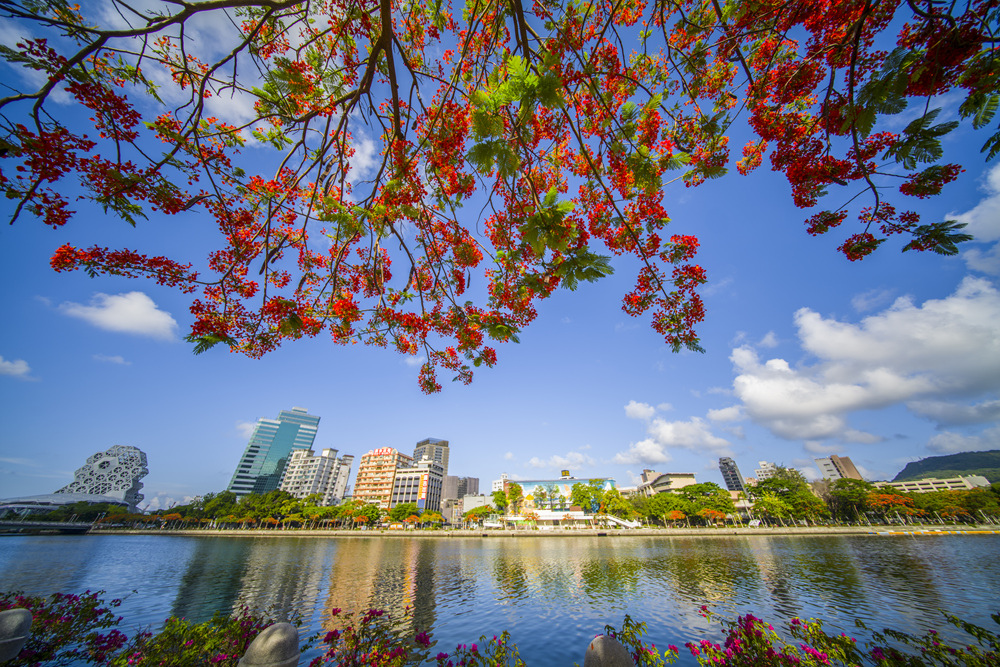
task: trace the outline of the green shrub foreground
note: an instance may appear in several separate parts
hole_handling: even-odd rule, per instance
[[[235,667],[254,637],[274,621],[265,615],[242,609],[230,616],[218,614],[202,624],[171,616],[159,632],[140,631],[130,638],[116,628],[122,620],[114,611],[122,600],[103,601],[102,592],[87,592],[81,595],[59,593],[46,598],[15,593],[0,593],[0,610],[19,607],[30,609],[34,617],[31,636],[19,656],[6,665],[16,667],[88,664],[110,667],[143,666],[195,667],[205,665]],[[946,614],[943,618],[967,637],[960,643],[949,641],[933,630],[921,636],[888,629],[871,633],[871,639],[862,645],[846,634],[828,635],[818,620],[791,619],[784,637],[774,626],[749,614],[731,620],[702,608],[702,615],[720,625],[722,643],[705,639],[684,645],[699,664],[724,667],[847,666],[918,666],[929,665],[984,667],[1000,665],[1000,635]],[[405,631],[406,618],[394,619],[384,611],[370,610],[357,617],[334,609],[338,629],[307,638],[301,651],[317,650],[322,653],[311,661],[308,667],[404,667],[426,665],[441,667],[514,667],[526,665],[507,632],[457,646],[452,652],[435,651],[435,642],[427,632]],[[638,667],[649,667],[674,663],[680,650],[671,644],[664,651],[645,641],[646,625],[625,616],[621,627],[605,626],[605,633],[618,639],[631,653]],[[580,655],[586,647],[567,647]],[[856,622],[861,631],[870,632],[861,622]],[[991,616],[1000,625],[1000,612]]]

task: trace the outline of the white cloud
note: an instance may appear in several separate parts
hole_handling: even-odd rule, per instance
[[[819,471],[816,467],[809,465],[803,465],[801,466],[797,466],[797,470],[799,470],[808,481],[816,481],[822,478]]]
[[[885,437],[853,429],[846,429],[840,438],[845,442],[863,444],[874,444],[886,441]]]
[[[39,463],[33,460],[20,458],[8,458],[0,457],[0,463],[5,463],[10,464],[27,466],[36,467],[40,465]]]
[[[61,304],[59,308],[64,314],[82,319],[99,328],[112,331],[142,335],[164,340],[176,340],[177,323],[169,313],[159,310],[154,302],[143,292],[130,292],[125,294],[111,295],[99,293],[94,295],[90,305],[85,305],[68,302]]]
[[[590,466],[595,464],[595,460],[590,456],[581,452],[569,452],[564,456],[558,455],[554,455],[546,459],[541,459],[537,457],[533,457],[527,462],[527,466],[534,468],[566,469],[581,468],[585,466]]]
[[[414,367],[419,367],[423,365],[426,361],[426,357],[422,355],[418,356],[408,354],[404,356],[404,362],[407,366]]]
[[[652,418],[655,413],[655,408],[649,404],[641,403],[632,400],[624,407],[627,418],[647,420]]]
[[[112,355],[94,354],[93,359],[103,362],[121,365],[131,365],[131,363],[119,355]]]
[[[627,452],[620,452],[615,455],[613,462],[621,464],[646,464],[665,463],[671,461],[672,457],[666,449],[664,445],[656,442],[652,439],[647,438],[637,443],[631,444]]]
[[[992,275],[1000,275],[1000,244],[995,244],[991,249],[984,251],[977,249],[972,249],[962,253],[962,258],[966,263],[967,267],[971,270]]]
[[[942,454],[959,453],[957,452],[990,450],[1000,448],[1000,425],[983,431],[980,435],[964,435],[949,431],[935,435],[927,442],[927,449]]]
[[[662,412],[667,412],[673,410],[673,406],[669,403],[664,402],[657,404],[656,409]]]
[[[29,364],[25,361],[20,359],[11,361],[6,360],[0,355],[0,375],[5,375],[15,377],[22,379],[30,379],[30,374],[31,370]]]
[[[515,457],[513,453],[514,452],[509,451],[505,453],[504,458],[506,460],[513,460]]]
[[[653,419],[647,427],[647,433],[650,437],[637,443],[631,444],[626,452],[618,452],[613,459],[615,463],[632,464],[642,463],[646,464],[661,463],[671,461],[670,448],[685,448],[702,454],[707,450],[714,453],[724,455],[729,453],[729,441],[714,435],[703,420],[695,416],[687,421],[677,421],[669,422],[661,418]]]
[[[1000,390],[1000,294],[986,279],[966,278],[951,296],[917,305],[903,297],[883,312],[867,317],[857,324],[828,319],[804,307],[795,316],[802,347],[816,357],[816,363],[793,368],[783,359],[771,359],[762,363],[754,350],[746,346],[734,349],[730,357],[739,375],[734,381],[735,395],[742,400],[745,413],[755,422],[788,439],[815,439],[837,438],[852,442],[877,442],[881,437],[848,428],[847,418],[852,412],[881,408],[917,400],[939,400],[949,396],[974,394]]]
[[[367,176],[375,166],[379,157],[379,152],[375,143],[371,139],[361,136],[355,136],[351,146],[355,152],[349,159],[349,165],[348,180],[351,184],[356,183]]]
[[[992,168],[986,175],[986,181],[981,188],[988,195],[983,199],[972,209],[963,213],[948,213],[945,218],[968,224],[964,231],[973,235],[977,241],[986,242],[1000,240],[1000,165]]]
[[[920,415],[935,421],[939,426],[982,423],[1000,420],[1000,400],[990,400],[974,405],[966,405],[945,401],[928,400],[924,401],[913,401],[907,404],[910,409]]]
[[[802,444],[805,451],[813,454],[826,455],[840,450],[842,448],[837,444],[830,444],[822,441],[808,440]]]
[[[709,410],[707,415],[710,420],[720,422],[730,422],[740,420],[744,418],[741,407],[742,406],[736,405],[724,408]]]
[[[729,434],[734,437],[741,440],[746,438],[745,428],[741,425],[736,425],[734,426],[721,426],[720,429],[721,431]]]
[[[239,421],[235,425],[235,430],[243,439],[248,440],[250,439],[256,426],[256,422]]]
[[[867,312],[882,307],[890,302],[893,297],[893,291],[886,289],[874,289],[858,295],[855,295],[852,299],[852,307],[858,312]]]
[[[778,343],[778,340],[776,335],[773,331],[769,331],[758,343],[758,347],[771,348],[777,347]]]
[[[1000,164],[987,173],[982,189],[987,194],[974,208],[963,213],[949,213],[946,217],[966,224],[964,231],[972,234],[977,242],[994,242],[1000,240]],[[962,258],[970,270],[1000,276],[1000,244],[996,244],[984,251],[978,248],[971,249],[962,253]]]
[[[173,497],[162,493],[158,493],[149,499],[147,495],[147,501],[143,508],[147,511],[155,511],[168,509],[178,504],[178,501]]]

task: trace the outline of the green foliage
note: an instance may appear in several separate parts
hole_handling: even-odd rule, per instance
[[[242,610],[231,616],[219,614],[200,625],[171,616],[160,633],[140,632],[130,640],[113,627],[122,621],[109,610],[121,602],[104,603],[99,592],[80,595],[55,594],[50,598],[33,598],[14,593],[0,593],[0,609],[19,607],[31,609],[34,619],[31,639],[9,666],[90,664],[111,667],[134,665],[165,667],[236,666],[253,639],[272,622],[265,615]],[[713,614],[703,605],[702,616],[721,625],[722,644],[706,639],[685,644],[699,665],[718,667],[852,666],[871,665],[878,667],[912,666],[989,667],[1000,661],[1000,635],[945,613],[945,620],[966,636],[954,644],[932,629],[921,637],[890,629],[872,633],[872,640],[863,645],[845,634],[828,635],[819,620],[792,619],[788,626],[789,641],[772,625],[750,614],[732,620]],[[337,629],[307,639],[303,651],[320,643],[324,652],[309,663],[309,667],[337,666],[342,667],[415,667],[422,665],[481,667],[524,667],[517,648],[507,632],[483,637],[475,644],[460,644],[452,651],[429,656],[436,643],[428,632],[409,630],[409,610],[398,621],[383,611],[370,609],[355,622],[354,615],[334,608],[331,613]],[[675,662],[679,652],[672,644],[662,651],[644,641],[647,625],[625,616],[621,628],[605,625],[605,632],[628,649],[637,667],[652,667]],[[991,616],[1000,625],[1000,612]],[[869,630],[861,621],[855,621],[859,628]]]
[[[484,505],[472,509],[464,513],[464,521],[480,523],[496,511],[488,506]]]
[[[501,490],[497,490],[492,493],[492,501],[494,506],[501,511],[505,511],[509,504],[508,498],[505,492]]]
[[[839,519],[850,521],[858,520],[867,509],[867,499],[870,492],[874,489],[873,485],[863,480],[842,478],[834,481],[830,493],[830,507],[833,514]]]
[[[624,498],[619,490],[614,488],[606,491],[604,495],[604,508],[606,513],[621,519],[631,519],[636,513],[630,503]]]
[[[903,252],[913,249],[928,249],[937,254],[948,256],[958,255],[958,243],[972,240],[973,236],[960,231],[966,227],[968,223],[960,223],[953,220],[918,226],[911,231],[915,237],[902,248]]]
[[[678,650],[676,646],[670,645],[666,651],[662,653],[656,650],[655,644],[647,647],[642,640],[647,628],[646,623],[634,621],[629,615],[625,615],[620,629],[610,624],[605,626],[605,633],[619,642],[628,650],[631,655],[636,667],[657,667],[661,665],[673,663],[678,655]]]
[[[389,510],[388,517],[391,521],[400,522],[413,515],[419,516],[422,512],[417,507],[416,503],[400,503]]]
[[[666,526],[672,512],[682,512],[685,516],[697,512],[692,508],[691,503],[687,501],[680,496],[671,492],[672,493],[659,493],[649,498],[647,505],[648,518],[662,522],[664,526]]]
[[[873,639],[868,654],[874,664],[880,667],[940,665],[944,666],[989,667],[1000,664],[1000,636],[986,629],[964,621],[953,615],[943,614],[948,623],[965,633],[976,642],[964,641],[955,646],[944,640],[937,631],[932,630],[920,636],[889,629],[873,633]],[[1000,613],[990,615],[995,623],[1000,624]],[[855,621],[860,628],[868,630],[862,621]],[[916,649],[912,654],[901,647]]]
[[[829,515],[829,510],[825,502],[813,493],[803,475],[797,470],[779,466],[773,477],[759,482],[748,490],[754,502],[754,511],[767,517],[772,517],[782,519],[807,520]]]
[[[236,667],[252,641],[259,633],[274,621],[242,609],[231,616],[217,612],[209,621],[197,624],[182,618],[170,617],[166,621],[163,629],[156,633],[140,632],[124,650],[106,664],[110,667],[124,667],[134,665],[150,667],[197,667],[203,665],[218,665],[222,667]]]

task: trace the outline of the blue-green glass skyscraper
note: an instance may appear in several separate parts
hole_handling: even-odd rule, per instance
[[[320,418],[307,413],[306,409],[296,407],[288,411],[282,410],[276,420],[259,418],[244,454],[227,488],[240,497],[252,493],[262,494],[277,489],[292,449],[312,449]]]

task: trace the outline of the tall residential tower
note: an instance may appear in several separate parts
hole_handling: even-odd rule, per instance
[[[288,492],[297,498],[305,498],[316,493],[322,497],[318,504],[324,506],[337,505],[342,501],[348,489],[348,481],[354,457],[348,454],[338,458],[338,450],[326,448],[317,456],[310,450],[297,449],[292,451],[280,483],[280,489]]]
[[[449,449],[449,441],[432,438],[428,438],[418,442],[416,446],[412,458],[416,463],[423,459],[429,459],[441,465],[444,475],[448,475]]]
[[[252,493],[261,494],[277,489],[292,451],[298,449],[311,450],[316,435],[320,417],[308,414],[306,409],[296,407],[289,411],[282,410],[276,420],[262,418],[258,420],[249,443],[227,489],[239,497]]]
[[[728,491],[745,492],[745,482],[734,460],[729,457],[723,457],[719,459],[719,467]]]

